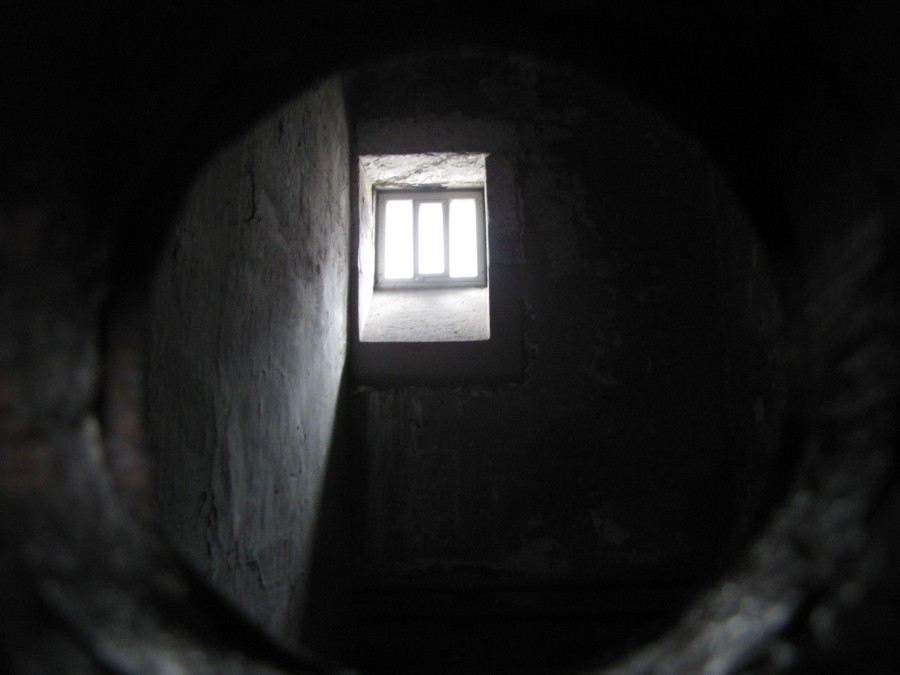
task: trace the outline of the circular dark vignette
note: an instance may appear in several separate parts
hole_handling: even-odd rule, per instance
[[[215,476],[208,481],[189,478],[198,465],[183,454],[219,455],[219,445],[186,430],[209,428],[202,418],[209,411],[194,386],[182,382],[186,353],[205,376],[194,376],[193,381],[209,379],[212,360],[227,372],[236,359],[238,365],[255,362],[240,327],[212,312],[220,334],[233,335],[236,352],[219,348],[173,325],[205,325],[204,312],[219,306],[209,286],[210,278],[220,289],[232,288],[231,268],[239,267],[251,236],[255,245],[266,241],[268,231],[289,220],[293,229],[313,233],[303,211],[275,220],[261,218],[254,227],[244,227],[239,221],[253,221],[256,194],[265,195],[279,213],[300,194],[302,204],[311,199],[311,192],[327,198],[332,180],[327,186],[317,182],[316,175],[330,175],[329,157],[341,157],[339,164],[346,172],[354,162],[345,162],[340,153],[323,152],[319,149],[342,137],[343,127],[332,113],[337,83],[340,83],[358,153],[475,149],[489,153],[491,161],[515,163],[526,233],[497,238],[496,260],[519,260],[520,277],[528,277],[525,303],[538,314],[547,314],[548,298],[534,289],[547,279],[547,271],[540,261],[540,219],[566,226],[563,216],[536,218],[528,212],[545,202],[557,203],[570,200],[576,212],[590,214],[578,221],[578,257],[569,266],[579,269],[578,282],[593,291],[578,293],[574,321],[587,326],[586,314],[599,311],[607,317],[598,324],[610,330],[609,316],[616,316],[615,331],[629,335],[644,358],[630,357],[639,364],[637,373],[625,366],[615,374],[619,381],[640,378],[651,358],[657,371],[668,373],[656,380],[669,391],[692,387],[697,376],[693,368],[680,377],[665,361],[671,352],[679,366],[694,353],[683,346],[709,335],[693,321],[694,295],[702,299],[699,313],[738,323],[723,330],[727,347],[712,353],[703,350],[702,368],[727,358],[730,376],[714,365],[708,369],[733,388],[731,405],[716,406],[724,397],[718,388],[710,399],[694,387],[686,412],[705,416],[684,424],[679,407],[684,398],[653,396],[649,403],[641,396],[656,386],[645,386],[637,393],[615,388],[616,398],[624,401],[617,410],[599,394],[596,379],[565,383],[561,394],[571,401],[582,396],[594,398],[590,409],[569,408],[569,425],[587,424],[601,411],[617,422],[614,432],[600,432],[606,444],[627,446],[635,441],[635,425],[642,429],[650,423],[663,429],[657,436],[637,441],[643,445],[637,483],[627,460],[621,474],[613,457],[604,472],[628,486],[617,493],[584,480],[585,469],[570,474],[564,488],[574,493],[600,495],[613,502],[631,498],[624,510],[682,501],[692,503],[688,517],[676,517],[648,533],[639,529],[647,525],[626,523],[642,542],[631,549],[661,551],[651,565],[610,559],[589,547],[595,540],[576,524],[587,516],[583,499],[560,498],[550,507],[567,514],[573,532],[546,533],[593,558],[563,575],[527,559],[527,565],[506,563],[477,544],[486,528],[497,549],[510,551],[509,541],[501,542],[501,531],[459,515],[461,539],[424,571],[415,556],[434,559],[408,543],[405,552],[402,535],[393,535],[392,560],[406,556],[406,566],[380,563],[386,557],[376,543],[356,557],[368,561],[363,583],[344,565],[344,574],[333,570],[340,567],[339,561],[325,580],[317,574],[314,555],[309,592],[327,598],[329,608],[338,604],[340,594],[330,587],[362,585],[369,598],[396,597],[396,592],[371,590],[385,584],[392,589],[427,575],[430,588],[405,601],[415,609],[425,607],[430,617],[455,608],[441,608],[440,597],[459,587],[477,598],[468,588],[514,583],[526,589],[517,592],[532,599],[528,603],[560,613],[563,620],[519,627],[523,619],[514,613],[500,630],[484,619],[483,608],[473,612],[475,625],[486,623],[468,656],[444,655],[441,646],[455,633],[425,621],[425,628],[405,628],[407,642],[417,644],[417,655],[463,673],[468,666],[490,671],[491,667],[576,670],[576,665],[609,663],[670,625],[693,593],[690,590],[707,586],[741,549],[779,490],[768,481],[772,460],[770,435],[778,420],[782,393],[772,372],[777,372],[777,349],[772,339],[779,318],[757,242],[720,176],[697,144],[687,141],[658,116],[631,103],[617,91],[560,65],[519,55],[473,48],[418,51],[332,75],[267,115],[241,140],[218,153],[192,187],[159,269],[151,314],[159,323],[153,326],[147,419],[150,447],[158,461],[161,515],[175,545],[200,562],[224,593],[275,629],[293,634],[282,613],[270,609],[276,601],[302,606],[283,593],[278,600],[268,599],[254,584],[234,590],[241,578],[241,569],[231,574],[234,547],[241,548],[241,539],[230,540],[227,528],[210,544],[207,531],[192,529],[200,493],[201,519],[219,533],[232,516],[218,505],[224,488]],[[328,612],[309,599],[302,603],[304,616],[312,618],[318,639],[305,627],[300,641],[340,658],[352,653],[354,665],[360,669],[406,671],[415,656],[384,654],[388,630],[368,627],[379,622],[371,617],[393,603],[369,600],[345,613],[357,617],[330,628]],[[395,531],[413,532],[408,541],[440,528],[441,514],[431,514],[426,503],[415,509],[431,515],[404,525],[405,508],[383,504],[394,500],[369,483],[342,492],[368,491],[367,511],[392,515],[366,518],[367,540],[385,540],[388,523]],[[515,396],[507,397],[517,424],[528,430],[504,439],[514,463],[500,472],[506,475],[522,463],[523,436],[542,432],[541,425],[555,416],[524,413]],[[667,293],[645,305],[638,293],[637,323],[622,299],[635,272],[616,272],[612,268],[652,270],[654,288],[663,281]],[[546,373],[566,366],[540,345],[541,360],[544,361],[543,378],[525,378],[505,393],[554,391]],[[697,425],[715,426],[721,419],[740,430],[711,442],[697,433]],[[340,627],[357,621],[362,625],[353,647],[335,644]],[[389,451],[370,438],[357,440],[353,453],[377,457]],[[656,610],[635,611],[630,600],[646,591],[637,577],[653,585],[653,600],[643,602]],[[568,602],[547,600],[541,589],[549,583],[578,589],[565,591]],[[254,498],[235,494],[230,511],[246,520]],[[268,368],[291,372],[290,360],[279,365],[271,359],[278,346],[271,339],[262,358]],[[548,178],[559,179],[567,186],[590,186],[594,198],[581,206],[579,190],[563,191]],[[517,493],[530,500],[541,485],[517,488],[496,501],[516,504]],[[320,237],[306,235],[301,248],[312,258],[321,256]],[[185,284],[172,283],[178,269],[208,271]],[[693,461],[699,478],[687,470],[680,481],[666,481],[670,471]],[[627,608],[604,610],[608,596],[628,596]],[[371,470],[386,478],[377,483],[389,486],[406,470]],[[483,592],[491,598],[488,613],[503,605],[504,589]],[[731,315],[709,310],[706,292],[716,295]],[[298,115],[297,110],[325,111],[313,134],[298,120],[318,119],[322,112]],[[674,459],[671,452],[684,444],[676,438],[690,437],[690,455]],[[646,215],[640,222],[630,212],[655,199],[665,206],[640,211]],[[306,278],[309,298],[331,284]],[[241,199],[229,168],[241,161]],[[503,223],[502,197],[492,203],[491,217]],[[281,269],[276,252],[263,256],[267,269]],[[254,286],[231,296],[236,308],[241,298],[254,298]],[[564,301],[561,290],[547,285],[551,303]],[[632,420],[622,415],[621,407],[647,410]],[[266,540],[269,524],[261,517],[256,540]],[[489,440],[496,432],[478,423],[478,437]],[[315,420],[300,419],[304,434],[315,432]],[[685,255],[690,266],[708,272],[694,275],[684,273]],[[261,480],[265,466],[256,474],[257,483],[277,483],[277,477]],[[490,415],[502,430],[510,416]],[[346,485],[339,472],[329,471],[328,479]],[[285,175],[303,177],[288,190]],[[569,448],[595,447],[593,442],[575,441]],[[471,456],[460,460],[477,471],[477,460]],[[492,397],[504,395],[503,387],[486,390]],[[527,515],[518,509],[509,529]],[[256,558],[259,567],[274,569],[262,556]],[[688,337],[677,333],[688,317]],[[313,338],[307,352],[322,353]],[[481,510],[476,521],[495,522]],[[564,446],[553,448],[556,457],[568,454]],[[716,532],[691,540],[706,527]],[[298,322],[272,319],[274,327]],[[607,357],[606,362],[629,359],[629,355]],[[256,175],[245,192],[243,177]],[[464,400],[468,394],[466,377],[461,377]],[[487,455],[499,465],[504,453]],[[389,614],[382,623],[403,623]],[[281,286],[272,282],[266,300]],[[498,186],[488,177],[488,195]],[[538,425],[529,427],[526,419],[537,416]],[[482,484],[467,494],[488,492]],[[525,342],[541,342],[526,331]],[[286,161],[283,153],[304,153]],[[279,426],[276,419],[267,419],[266,427]],[[596,611],[592,621],[579,613]],[[353,549],[346,541],[341,558]],[[595,262],[603,260],[603,272],[598,273]],[[579,596],[594,594],[593,604]],[[452,435],[444,442],[450,446],[457,442]],[[302,546],[302,533],[291,544]],[[713,484],[713,498],[703,492]],[[662,352],[653,340],[663,338]],[[221,451],[222,462],[228,462],[228,452]],[[565,635],[566,647],[554,635]],[[291,486],[278,486],[282,496]],[[244,301],[251,309],[259,300]],[[498,645],[479,651],[480,644]],[[215,258],[217,273],[209,271]],[[312,163],[313,175],[303,170]]]
[[[897,73],[880,58],[889,53],[878,13],[821,19],[815,36],[801,45],[820,58],[824,42],[838,41],[848,62],[818,61],[803,80],[822,85],[818,97],[756,60],[758,82],[748,76],[736,88],[760,99],[744,116],[744,135],[722,122],[700,130],[691,129],[686,101],[703,101],[704,86],[679,98],[640,69],[608,67],[612,77],[677,121],[715,156],[751,209],[771,250],[788,307],[792,400],[781,442],[799,461],[790,492],[746,557],[671,632],[618,666],[619,672],[848,672],[892,672],[899,662],[896,528],[900,507],[895,461],[898,367],[898,156]],[[149,175],[129,174],[135,184],[113,180],[133,142],[117,136],[98,159],[68,134],[23,115],[15,127],[24,139],[40,139],[26,148],[6,130],[2,138],[16,175],[3,182],[2,468],[3,598],[3,665],[13,672],[130,672],[160,666],[159,655],[194,672],[250,672],[279,667],[294,673],[327,668],[283,653],[228,614],[124,506],[112,484],[99,439],[109,425],[96,425],[99,364],[115,351],[115,330],[104,345],[99,339],[148,278],[147,266],[132,269],[122,261],[152,260],[162,237],[111,237],[107,226],[152,201],[146,186],[164,204],[187,185],[186,178],[226,132],[211,129],[209,138],[187,142],[198,130],[161,126],[158,137],[173,140],[166,148],[138,147],[140,157],[160,157]],[[722,36],[708,45],[715,57],[747,47],[726,17],[712,17]],[[99,111],[94,119],[48,117],[66,130],[81,129],[91,142],[105,118]],[[657,19],[639,14],[636,22],[609,19],[627,37],[662,30]],[[132,107],[112,106],[123,119],[142,120],[140,95],[130,92]],[[256,64],[285,64],[292,58],[284,37],[286,56],[259,49]],[[170,176],[164,169],[182,142],[191,150]],[[799,89],[784,103],[764,91],[778,84]],[[774,139],[763,143],[749,122],[766,110],[772,117],[756,119]],[[588,54],[557,46],[560,57],[590,64]],[[684,16],[674,23],[698,39],[707,35]],[[101,177],[118,190],[100,207]],[[758,38],[772,37],[759,28],[768,21],[749,20],[748,32]],[[101,108],[92,91],[81,92],[77,102]],[[260,110],[256,110],[225,125],[233,133]],[[100,42],[114,54],[128,51],[120,40]],[[109,313],[102,312],[110,284],[117,290]],[[64,92],[63,77],[47,75],[46,82]],[[13,91],[25,95],[24,81],[12,79]],[[194,23],[175,16],[185,35]],[[168,121],[198,113],[181,108]],[[687,66],[677,58],[666,74]],[[697,115],[708,121],[723,109]]]

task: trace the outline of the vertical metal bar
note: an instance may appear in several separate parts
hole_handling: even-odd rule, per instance
[[[476,213],[476,237],[478,268],[478,278],[487,286],[488,280],[488,225],[487,220],[485,188],[483,186],[475,197]]]

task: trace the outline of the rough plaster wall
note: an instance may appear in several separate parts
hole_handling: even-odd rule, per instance
[[[413,153],[428,149],[478,152],[499,144],[521,206],[522,232],[505,234],[511,251],[492,250],[492,259],[518,264],[527,316],[524,332],[528,362],[523,381],[488,387],[397,387],[357,392],[367,446],[371,572],[376,576],[412,578],[425,574],[477,574],[532,578],[697,580],[713,572],[731,544],[742,503],[737,482],[746,478],[749,456],[760,449],[763,424],[750,426],[744,436],[734,434],[730,416],[735,408],[753,409],[754,399],[723,397],[725,336],[721,314],[719,256],[706,157],[659,122],[615,96],[528,61],[462,59],[449,64],[436,58],[368,73],[358,83],[360,148],[379,145]],[[730,348],[741,342],[755,355],[770,333],[732,331]],[[377,96],[379,88],[393,93],[389,99]],[[750,254],[735,244],[732,255]],[[754,365],[749,355],[738,368]]]
[[[374,290],[376,245],[375,238],[374,206],[372,198],[372,191],[373,187],[368,174],[361,166],[356,169],[358,183],[357,202],[358,216],[357,235],[358,243],[356,248],[357,282],[356,286],[357,298],[357,311],[355,324],[359,329],[360,335],[369,313]]]
[[[345,361],[348,260],[348,138],[340,83],[330,80],[270,115],[241,140],[219,153],[200,175],[189,196],[156,278],[149,392],[149,421],[153,445],[159,456],[159,493],[165,525],[173,541],[221,589],[262,624],[284,636],[296,640],[313,538]]]
[[[381,188],[398,188],[407,189],[427,186],[432,187],[457,188],[470,187],[479,188],[484,186],[485,167],[483,154],[423,153],[419,154],[360,156],[361,170],[365,171],[371,182]]]

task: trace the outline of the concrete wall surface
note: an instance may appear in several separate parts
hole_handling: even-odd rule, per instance
[[[296,640],[309,570],[311,550],[343,374],[346,349],[348,254],[348,138],[339,80],[331,80],[310,90],[261,121],[247,136],[218,153],[201,173],[190,192],[157,273],[153,304],[148,407],[152,449],[159,457],[159,495],[163,522],[173,541],[217,587],[275,633]]]

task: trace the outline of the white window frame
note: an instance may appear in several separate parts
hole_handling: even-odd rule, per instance
[[[375,189],[376,213],[376,264],[375,289],[402,289],[472,287],[487,287],[487,262],[484,193],[484,189],[462,189],[449,188],[437,190],[393,190]],[[414,271],[412,279],[386,279],[384,275],[385,259],[385,240],[384,233],[386,204],[392,200],[413,200],[413,243]],[[457,278],[450,278],[448,261],[449,201],[457,198],[475,199],[476,207],[476,236],[478,273],[475,277]],[[418,209],[416,205],[420,202],[443,202],[445,266],[443,274],[417,274],[417,260],[418,256],[417,235]]]

